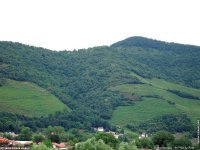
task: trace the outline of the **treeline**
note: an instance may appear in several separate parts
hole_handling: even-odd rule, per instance
[[[153,133],[158,131],[163,130],[173,133],[182,132],[189,132],[192,134],[190,135],[196,137],[196,131],[190,119],[187,115],[183,114],[176,114],[178,115],[173,114],[169,114],[167,115],[163,115],[163,116],[152,119],[151,120],[140,123],[131,124],[127,124],[127,128],[135,132],[142,132]]]
[[[179,96],[184,98],[193,99],[200,100],[200,98],[198,97],[185,92],[173,89],[169,89],[166,91],[168,91]]]
[[[92,118],[88,111],[83,111],[83,109],[79,110],[76,110],[76,112],[72,112],[70,113],[67,111],[62,112],[58,112],[54,114],[47,117],[31,118],[24,116],[15,114],[7,113],[0,113],[0,131],[3,132],[14,132],[19,133],[19,132],[24,126],[27,127],[31,128],[31,130],[35,132],[39,130],[38,129],[42,128],[46,128],[49,126],[61,126],[66,130],[73,129],[73,128],[86,130],[89,131],[93,131],[93,128],[96,127],[101,126],[108,130],[111,129],[113,130],[116,127],[111,126],[108,122],[102,119],[97,115],[93,114]]]

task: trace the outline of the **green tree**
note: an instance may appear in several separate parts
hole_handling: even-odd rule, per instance
[[[44,141],[45,137],[44,139],[44,136],[40,135],[34,135],[33,137],[33,141],[37,143]]]
[[[159,131],[157,132],[153,135],[152,140],[155,146],[156,145],[163,146],[167,146],[173,142],[174,140],[174,136],[170,133],[166,131]]]
[[[55,134],[52,135],[48,138],[53,142],[60,143],[60,139],[59,135]]]
[[[32,139],[32,132],[30,128],[28,127],[23,127],[20,132],[19,137],[18,135],[17,139],[27,141]]]
[[[113,135],[109,133],[108,133],[101,132],[97,133],[95,137],[96,137],[97,140],[102,139],[105,143],[106,144],[113,148],[116,148],[119,143],[119,142]]]
[[[9,134],[5,133],[4,132],[3,137],[9,139],[9,140],[13,140],[15,138]],[[1,135],[0,134],[0,136],[1,136]]]
[[[34,144],[31,146],[31,150],[55,150],[52,148],[50,148],[45,145],[46,144],[42,144],[38,145]]]
[[[52,136],[50,135],[58,135],[66,133],[65,132],[63,127],[59,126],[53,126],[55,127],[51,126],[47,126],[49,127],[44,130],[45,135],[49,138]]]
[[[137,147],[133,141],[129,143],[125,142],[121,142],[119,145],[119,146],[118,150],[137,150]]]
[[[99,139],[100,140],[96,140],[93,136],[93,138],[87,140],[87,141],[79,143],[74,147],[74,150],[113,150],[110,146],[105,144],[103,140]]]
[[[146,148],[151,149],[155,146],[154,145],[151,139],[149,138],[144,138],[136,140],[136,146],[139,148]]]
[[[44,141],[43,142],[44,146],[45,145],[49,148],[53,147],[52,146],[52,144],[50,140],[46,140]]]
[[[6,82],[6,80],[5,79],[0,77],[0,87],[3,86]]]
[[[192,142],[185,136],[178,139],[175,139],[173,143],[173,146],[178,148],[179,147],[191,147],[192,146]]]

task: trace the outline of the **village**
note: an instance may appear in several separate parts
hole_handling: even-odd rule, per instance
[[[25,150],[29,150],[31,149],[31,145],[35,142],[31,141],[19,141],[11,140],[1,137],[0,138],[0,149],[12,150],[16,150],[20,149]],[[52,143],[52,147],[56,150],[67,150],[68,148],[68,146],[64,143],[60,143],[52,142],[51,145]],[[40,143],[34,143],[38,145],[39,145],[42,143],[38,142]]]
[[[31,150],[33,145],[40,145],[44,143],[41,141],[25,140],[14,140],[19,135],[13,132],[5,132],[3,135],[8,135],[6,136],[12,137],[12,140],[9,139],[5,137],[3,137],[1,133],[0,136],[0,149],[13,150],[19,150],[17,149],[26,150]],[[96,127],[95,129],[94,127],[94,132],[97,133],[106,133],[111,135],[116,139],[123,138],[125,134],[117,132],[109,130],[110,131],[106,131],[103,127]],[[67,150],[72,147],[67,141],[65,142],[51,142],[50,140],[50,143],[48,143],[53,149],[58,150]],[[140,139],[149,137],[148,136],[148,134],[144,133],[142,133],[138,138]],[[53,135],[56,133],[52,132],[50,133]],[[74,146],[75,146],[79,143],[75,143]]]
[[[5,132],[4,135],[8,135],[14,139],[11,140],[5,137],[1,136],[3,134],[0,134],[0,149],[13,150],[19,150],[17,149],[26,150],[30,150],[32,145],[39,145],[43,144],[42,142],[38,142],[31,140],[13,140],[19,135],[13,132]],[[68,142],[50,142],[52,143],[48,143],[52,146],[53,149],[58,150],[67,150],[72,147],[71,146]],[[105,133],[110,134],[116,139],[122,138],[124,135],[124,134],[112,131],[107,131],[102,127],[96,127],[95,129],[94,127],[94,132],[99,133]],[[144,133],[142,133],[139,137],[139,139],[143,138],[148,137],[148,134]],[[53,135],[54,133],[52,132],[51,134]],[[76,142],[75,147],[77,144]]]
[[[10,140],[4,137],[1,137],[1,134],[0,137],[0,149],[13,150],[19,150],[17,149],[26,150],[30,150],[32,145],[34,144],[36,145],[40,145],[43,143],[41,142],[35,142],[31,140],[30,141],[26,140],[28,141],[14,140]],[[62,142],[58,143],[54,142],[50,142],[52,143],[48,143],[52,146],[53,149],[58,150],[66,150],[70,147],[67,142]],[[13,138],[17,137],[19,135],[12,132],[6,132],[3,134],[9,135]]]

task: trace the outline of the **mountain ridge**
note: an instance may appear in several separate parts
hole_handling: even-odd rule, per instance
[[[196,46],[187,46],[178,44],[167,44],[160,42],[156,42],[156,44],[150,40],[148,44],[144,45],[146,40],[139,38],[140,42],[134,42],[129,39],[128,42],[133,44],[126,47],[126,41],[109,46],[102,46],[79,50],[69,51],[52,51],[42,48],[9,42],[0,42],[0,49],[1,53],[0,58],[0,77],[19,81],[26,81],[34,83],[47,90],[52,94],[59,98],[63,103],[70,107],[71,112],[58,113],[52,122],[57,125],[64,124],[57,120],[62,118],[67,124],[66,128],[72,127],[81,128],[90,128],[93,126],[108,126],[106,122],[112,118],[113,110],[120,106],[134,106],[136,102],[131,99],[134,98],[134,93],[131,97],[131,93],[125,94],[122,91],[110,90],[111,87],[116,87],[121,85],[132,84],[131,88],[133,88],[141,83],[141,78],[147,80],[156,78],[185,86],[192,87],[197,89],[200,88],[200,68],[200,47]],[[125,47],[120,47],[121,43]],[[53,124],[48,121],[49,125]],[[53,118],[47,118],[51,120]]]
[[[165,49],[170,48],[171,50],[170,45],[173,46],[183,46],[185,47],[194,49],[195,48],[199,49],[200,47],[199,45],[184,44],[173,42],[168,42],[155,39],[143,37],[141,36],[131,36],[133,37],[129,37],[125,39],[112,44],[111,43],[111,47],[124,47],[124,48],[133,46],[144,47],[149,48],[149,47],[157,49],[158,48],[162,48],[160,47],[156,47],[156,45],[158,45],[162,44],[168,47]],[[163,47],[162,47],[163,49],[165,48]]]

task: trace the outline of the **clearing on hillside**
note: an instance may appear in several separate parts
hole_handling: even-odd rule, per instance
[[[61,111],[65,109],[70,110],[68,107],[57,98],[53,95],[44,89],[32,83],[28,82],[23,82],[11,80],[6,80],[6,83],[2,86],[0,88],[0,112],[7,112],[19,114],[31,117],[46,116],[54,113],[57,111]]]
[[[192,119],[193,123],[200,118],[200,89],[197,89],[188,87],[174,83],[172,83],[162,79],[146,79],[134,74],[132,74],[136,77],[143,83],[141,84],[124,84],[117,86],[109,88],[114,91],[118,91],[124,93],[129,93],[135,95],[141,99],[140,101],[135,101],[134,105],[128,106],[121,106],[114,110],[112,120],[111,118],[110,122],[117,125],[124,125],[131,122],[137,122],[146,121],[155,117],[161,116],[167,114],[171,114],[184,113],[188,115]]]

